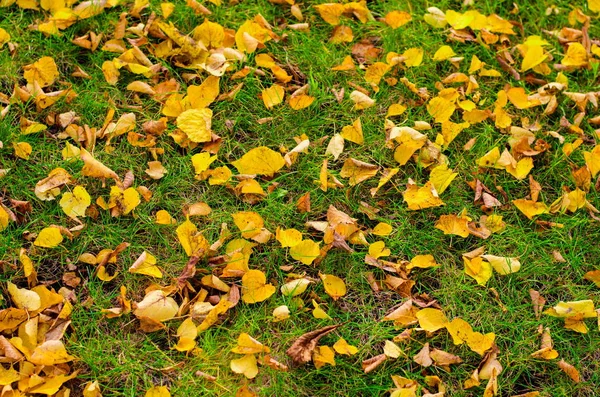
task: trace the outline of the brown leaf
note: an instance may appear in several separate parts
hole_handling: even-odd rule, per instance
[[[537,291],[532,289],[530,289],[529,293],[531,298],[536,318],[539,319],[543,309],[543,307],[546,301],[544,297]]]
[[[579,372],[575,367],[561,359],[558,363],[559,368],[569,376],[574,382],[579,383],[581,380],[580,374]]]
[[[288,356],[290,356],[296,364],[302,364],[310,362],[312,359],[312,352],[316,347],[319,340],[324,336],[332,332],[342,324],[328,326],[314,331],[306,333],[297,339],[286,352]]]
[[[429,343],[426,343],[423,347],[418,354],[413,357],[413,361],[414,361],[424,367],[428,367],[432,365],[433,361],[430,356],[430,352]]]
[[[365,373],[366,374],[367,374],[373,371],[387,359],[387,357],[385,354],[381,354],[374,357],[367,359],[362,362],[362,367]]]
[[[179,289],[183,289],[188,279],[194,277],[196,270],[196,265],[201,257],[195,256],[191,256],[188,261],[185,267],[177,279],[177,284]]]

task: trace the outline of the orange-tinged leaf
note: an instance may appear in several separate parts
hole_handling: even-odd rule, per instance
[[[392,11],[385,15],[384,20],[385,23],[394,29],[396,29],[406,24],[412,20],[412,16],[408,13],[403,11]]]
[[[600,288],[600,270],[594,270],[592,271],[588,271],[584,276],[585,279],[590,281],[594,283],[596,286]]]
[[[292,109],[296,110],[300,110],[310,106],[315,100],[316,99],[315,97],[304,94],[299,94],[301,95],[292,96],[289,101],[289,104]]]
[[[49,340],[36,347],[28,361],[36,365],[46,365],[48,366],[66,363],[74,360],[76,358],[68,354],[64,345],[60,340]]]
[[[418,268],[429,268],[439,266],[439,265],[435,260],[433,256],[434,255],[427,254],[425,255],[418,255],[413,258],[407,266],[407,269]]]
[[[252,149],[239,159],[233,162],[232,163],[241,174],[251,174],[271,176],[279,170],[285,165],[285,161],[283,157],[280,153],[274,151],[267,147],[262,146],[257,148]]]
[[[314,6],[320,15],[323,20],[331,25],[338,25],[340,22],[340,18],[344,12],[345,8],[343,4],[333,3],[324,3],[326,4],[321,4]]]
[[[59,245],[63,241],[63,237],[59,228],[54,226],[50,226],[45,228],[41,230],[34,242],[35,246],[47,248],[53,248]]]
[[[62,197],[60,201],[60,205],[63,210],[69,217],[74,218],[80,216],[85,217],[85,212],[91,203],[91,197],[83,186],[76,186],[72,192],[65,192]]]
[[[334,28],[332,34],[329,41],[334,44],[337,44],[345,42],[352,42],[354,38],[352,30],[349,26],[339,25]]]
[[[325,288],[325,292],[335,300],[337,300],[341,297],[345,295],[347,291],[346,286],[343,280],[337,276],[325,274],[319,274]]]
[[[275,84],[270,87],[266,89],[261,92],[261,96],[264,104],[267,109],[271,109],[277,105],[283,102],[285,94],[284,88],[279,85]]]
[[[379,83],[383,77],[391,68],[388,64],[381,62],[375,62],[367,68],[366,72],[364,77],[367,82],[375,85],[379,84]]]
[[[320,251],[319,244],[309,239],[306,239],[301,242],[290,248],[290,255],[292,258],[301,262],[304,264],[309,265],[320,255]]]
[[[112,170],[93,157],[87,150],[82,148],[80,151],[81,158],[84,162],[84,166],[81,171],[82,175],[91,177],[100,178],[111,178],[116,181],[120,181],[118,175]]]
[[[274,286],[266,283],[266,276],[262,271],[256,270],[247,271],[242,278],[242,300],[246,303],[251,304],[261,302],[271,297],[276,290]]]
[[[331,70],[338,71],[343,71],[354,70],[356,66],[355,65],[353,60],[351,56],[346,56],[342,62],[341,64],[331,68]]]
[[[582,382],[581,381],[581,379],[579,371],[572,365],[566,362],[562,359],[558,362],[558,364],[559,368],[564,372],[576,383]]]

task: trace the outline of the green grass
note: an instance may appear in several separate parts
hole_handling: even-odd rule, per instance
[[[316,184],[328,139],[301,155],[291,169],[284,168],[273,180],[258,179],[265,189],[275,181],[279,186],[257,205],[246,204],[225,187],[195,180],[190,156],[201,151],[180,149],[167,134],[175,129],[174,119],[158,141],[167,175],[158,182],[143,173],[152,157],[144,149],[131,146],[124,135],[111,141],[115,151],[107,153],[99,141],[94,156],[122,176],[129,169],[137,176],[133,186],[145,185],[154,193],[149,202],[142,202],[133,215],[114,218],[101,209],[98,219],[84,218],[85,227],[78,236],[54,249],[37,248],[24,238],[26,232],[38,232],[47,225],[75,226],[55,201],[40,201],[33,193],[34,185],[56,167],[65,167],[92,196],[108,198],[109,186],[81,175],[81,161],[65,162],[60,153],[66,142],[55,137],[61,130],[53,126],[45,133],[20,136],[20,117],[43,122],[47,116],[73,110],[90,127],[100,128],[112,101],[116,106],[115,119],[126,112],[136,113],[139,133],[142,122],[161,118],[161,105],[141,94],[139,101],[125,88],[131,81],[148,79],[122,70],[117,86],[105,83],[101,63],[118,55],[99,50],[92,52],[71,44],[71,40],[90,31],[111,35],[120,13],[129,10],[124,4],[69,27],[59,36],[46,37],[26,27],[45,16],[42,11],[22,10],[15,5],[0,9],[0,24],[20,47],[12,57],[6,46],[0,50],[0,92],[9,96],[15,84],[25,85],[22,68],[43,56],[53,56],[61,72],[57,88],[70,85],[78,95],[70,104],[63,100],[38,113],[33,103],[15,103],[0,124],[0,167],[11,170],[0,182],[3,197],[30,201],[34,211],[19,225],[12,223],[0,235],[1,280],[27,286],[22,271],[16,264],[20,247],[28,248],[41,280],[58,290],[68,263],[75,264],[83,283],[74,290],[77,298],[66,339],[69,352],[79,358],[73,366],[81,372],[69,385],[77,396],[85,382],[98,380],[104,396],[138,396],[154,384],[168,385],[173,396],[233,396],[243,383],[263,396],[383,396],[393,387],[390,375],[400,375],[423,383],[426,375],[439,375],[451,396],[481,396],[485,385],[465,391],[462,385],[482,359],[465,346],[455,346],[445,330],[430,338],[418,331],[402,347],[408,358],[389,360],[371,374],[363,374],[361,361],[381,353],[384,342],[402,332],[381,318],[404,299],[392,291],[372,292],[365,275],[371,271],[381,281],[386,274],[364,263],[367,247],[355,246],[353,254],[333,249],[318,267],[300,265],[274,240],[254,248],[249,267],[262,270],[278,289],[287,279],[281,265],[293,265],[293,271],[317,279],[319,272],[343,277],[349,293],[335,302],[327,296],[321,283],[312,284],[303,297],[305,308],[278,293],[263,303],[248,305],[241,302],[216,325],[198,336],[199,356],[175,352],[177,321],[170,321],[166,330],[144,335],[133,315],[107,320],[100,311],[115,306],[121,284],[127,286],[127,297],[139,303],[152,280],[126,271],[144,249],[156,256],[166,276],[159,283],[167,286],[188,261],[171,226],[155,225],[155,213],[164,208],[180,222],[184,220],[183,205],[203,200],[214,210],[209,216],[192,219],[211,243],[217,240],[223,221],[239,237],[230,214],[240,211],[257,211],[269,230],[294,227],[317,242],[323,234],[305,228],[306,221],[323,220],[330,204],[358,219],[365,230],[385,221],[393,225],[393,233],[383,239],[395,258],[408,260],[419,254],[433,254],[441,267],[413,271],[414,294],[427,293],[442,306],[448,318],[462,317],[481,333],[495,332],[503,369],[498,382],[502,397],[533,391],[549,396],[594,396],[600,381],[600,337],[593,319],[586,322],[591,331],[585,336],[563,328],[562,320],[546,316],[535,319],[528,291],[535,288],[548,300],[547,307],[562,301],[589,299],[600,302],[598,288],[583,278],[584,273],[598,268],[600,227],[583,209],[573,214],[543,215],[539,218],[565,225],[543,231],[511,205],[498,210],[508,229],[485,240],[444,235],[433,226],[441,214],[456,214],[464,208],[477,220],[482,214],[467,183],[477,177],[495,193],[499,185],[511,200],[525,197],[529,191],[527,180],[519,181],[503,170],[478,170],[475,161],[494,146],[506,147],[507,137],[488,120],[464,130],[444,153],[459,176],[441,196],[446,206],[411,212],[401,198],[408,177],[423,185],[430,173],[410,160],[374,199],[368,190],[377,186],[378,177],[349,188],[321,192]],[[329,69],[342,61],[355,43],[370,35],[381,39],[382,56],[418,45],[426,54],[421,66],[391,73],[395,78],[405,77],[436,95],[435,83],[456,70],[448,62],[434,63],[431,58],[438,47],[447,43],[464,59],[459,70],[465,73],[473,55],[500,71],[494,48],[472,43],[447,42],[447,30],[432,28],[421,19],[428,6],[465,11],[460,1],[368,2],[376,19],[395,9],[411,12],[414,20],[396,31],[375,20],[364,24],[346,17],[342,22],[354,30],[354,42],[335,45],[327,42],[333,29],[320,18],[311,0],[300,5],[311,31],[282,30],[282,23],[297,23],[286,7],[259,0],[218,7],[206,2],[212,20],[234,30],[259,12],[284,39],[267,43],[258,53],[269,53],[283,65],[292,65],[302,72],[316,100],[311,107],[297,112],[284,104],[267,111],[259,93],[274,82],[270,75],[249,74],[235,100],[212,103],[214,132],[224,139],[215,166],[228,165],[252,148],[265,145],[273,149],[295,147],[294,137],[305,133],[313,143],[334,134],[360,116],[366,138],[363,147],[346,141],[345,151],[337,161],[329,160],[329,171],[338,176],[344,161],[351,157],[387,168],[397,167],[392,150],[385,148],[384,118],[390,103],[408,103],[408,111],[393,122],[411,127],[416,120],[434,122],[416,96],[402,85],[381,85],[373,108],[355,112],[348,97],[354,83],[367,88],[362,71],[334,72]],[[319,342],[331,346],[340,336],[359,348],[357,356],[336,356],[336,366],[316,369],[311,364],[281,372],[263,366],[252,382],[228,369],[238,335],[245,331],[272,348],[272,356],[290,365],[284,351],[302,334],[336,322],[344,324]],[[566,188],[575,189],[570,167],[584,165],[582,149],[590,151],[597,136],[586,120],[581,125],[589,139],[569,158],[563,155],[559,142],[543,132],[559,130],[561,116],[571,121],[579,111],[564,97],[556,113],[545,117],[538,108],[522,112],[508,106],[516,126],[521,116],[540,121],[542,128],[535,136],[547,140],[551,149],[535,158],[534,178],[542,184],[541,198],[550,205]],[[550,42],[555,63],[564,53],[557,41],[541,32],[568,26],[567,13],[576,5],[588,13],[585,2],[518,1],[520,12],[512,16],[513,1],[476,1],[474,7],[484,14],[497,13],[522,24],[525,35],[512,38],[513,46],[531,35],[541,35]],[[484,288],[464,273],[461,254],[484,245],[488,254],[518,257],[523,265],[519,273],[493,277]],[[118,257],[118,277],[106,284],[94,276],[95,267],[76,262],[80,254],[114,247],[125,241],[132,245]],[[581,372],[583,381],[575,385],[554,363],[530,357],[540,344],[538,325],[551,328],[555,349]],[[435,366],[424,369],[410,359],[425,343],[460,356],[465,361],[448,372]],[[486,108],[491,108],[497,92],[507,83],[532,91],[538,88],[504,73],[501,79],[478,77]],[[570,92],[597,91],[598,68],[567,73]],[[204,20],[178,0],[170,21],[185,34]],[[165,77],[178,79],[183,93],[187,85],[181,74],[191,72],[150,55],[151,62],[165,66]],[[34,152],[28,161],[14,157],[11,143],[20,141],[31,143]],[[288,321],[272,323],[272,309],[285,304],[293,311]],[[307,191],[311,193],[312,212],[297,213],[294,202]],[[333,320],[317,320],[311,315],[311,298],[317,299]],[[361,200],[381,210],[373,221],[359,210]],[[89,81],[70,76],[78,65],[93,77]],[[158,1],[142,12],[142,24],[152,12],[161,13]],[[346,98],[338,104],[329,89],[346,89]],[[590,38],[600,37],[597,17],[590,22]],[[562,13],[546,17],[545,8],[556,2]],[[221,80],[221,92],[229,92],[239,81]],[[598,193],[592,188],[586,198],[600,209]],[[211,383],[194,374],[199,370],[218,377]],[[470,152],[461,148],[473,136],[478,140]],[[552,250],[562,253],[567,263],[555,262]],[[209,274],[212,268],[202,262],[197,273]],[[440,128],[436,125],[427,134],[432,142]],[[561,130],[569,143],[577,137]],[[588,105],[588,116],[596,116],[597,110]],[[274,119],[261,125],[257,121],[268,116]],[[544,78],[554,82],[556,70]],[[128,27],[141,22],[130,17]],[[254,66],[254,53],[245,64]],[[498,291],[500,304],[491,289]]]

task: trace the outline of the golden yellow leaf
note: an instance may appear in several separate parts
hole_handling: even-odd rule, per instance
[[[85,217],[85,212],[91,203],[91,197],[83,186],[76,186],[73,190],[73,192],[68,192],[64,193],[60,201],[60,205],[65,213],[70,217],[74,218],[78,216]]]
[[[78,373],[77,371],[69,375],[59,375],[53,376],[46,378],[44,382],[28,389],[28,392],[34,394],[57,395],[64,383],[76,377]]]
[[[329,40],[332,44],[337,44],[345,42],[352,42],[354,38],[352,30],[349,26],[339,25],[334,28],[331,36]]]
[[[415,67],[421,65],[423,59],[424,51],[419,48],[410,48],[405,51],[401,56],[405,58],[404,63],[407,67]]]
[[[581,300],[579,301],[575,301],[565,302],[561,301],[553,307],[544,311],[544,315],[545,314],[555,317],[567,318],[570,317],[583,316],[583,318],[593,318],[597,316],[594,308],[594,304],[592,300]]]
[[[276,231],[276,238],[280,243],[282,247],[292,247],[298,244],[302,241],[302,233],[295,229],[282,229],[278,227]]]
[[[389,340],[386,340],[384,346],[383,350],[386,357],[393,358],[397,358],[404,354],[400,347],[393,342]]]
[[[107,61],[109,60],[105,61],[104,61],[102,65],[102,69],[106,82],[111,85],[115,85],[118,81],[120,74],[119,70],[118,70],[113,61]]]
[[[195,338],[197,337],[198,331],[196,326],[191,318],[185,319],[177,329],[177,334],[176,334],[179,338],[177,345],[173,346],[175,350],[183,352],[188,352],[192,350],[196,347],[196,343]]]
[[[24,74],[23,76],[30,85],[36,83],[43,88],[52,85],[59,75],[58,69],[56,64],[52,58],[47,56],[41,58],[32,64],[24,66]]]
[[[175,317],[179,309],[179,307],[175,300],[167,295],[163,290],[153,290],[145,295],[144,299],[136,305],[138,306],[133,312],[138,318],[145,317],[153,320],[157,322],[161,322],[169,320]]]
[[[429,268],[439,266],[439,265],[435,260],[433,256],[434,255],[427,254],[425,255],[418,255],[413,258],[407,266],[407,269],[418,268]]]
[[[212,137],[211,124],[212,126],[212,110],[205,108],[200,109],[190,109],[183,112],[177,117],[177,127],[186,134],[189,140],[193,142],[207,142],[211,141]]]
[[[465,265],[465,273],[471,277],[476,280],[479,285],[485,285],[492,275],[492,267],[489,263],[485,261],[480,257],[476,257],[472,259],[463,256],[463,261]]]
[[[194,85],[188,86],[186,98],[192,109],[202,109],[208,107],[219,95],[219,77],[210,75],[199,85]]]
[[[445,327],[448,323],[448,320],[445,315],[441,310],[430,308],[424,308],[426,309],[419,310],[416,314],[417,319],[419,320],[419,324],[421,328],[429,332],[433,332]]]
[[[493,149],[488,152],[478,160],[477,164],[481,167],[492,168],[503,168],[500,166],[496,164],[501,157],[500,152],[498,147],[494,147]]]
[[[28,160],[32,152],[32,147],[29,143],[25,142],[13,142],[12,145],[16,156],[25,160]]]
[[[396,29],[406,24],[412,20],[412,16],[408,13],[404,11],[392,11],[386,14],[384,18],[384,22],[394,29]]]
[[[81,171],[83,176],[88,176],[98,178],[111,178],[116,181],[120,181],[118,175],[112,170],[94,158],[87,150],[82,148],[80,151],[81,158],[84,162],[84,166]]]
[[[269,298],[275,291],[275,287],[271,284],[266,284],[266,276],[262,271],[256,270],[247,271],[242,278],[242,299],[244,302],[249,304],[261,302]]]
[[[257,148],[252,149],[239,159],[233,162],[232,163],[241,174],[251,174],[271,176],[279,170],[285,165],[285,161],[283,157],[280,153],[274,151],[267,147],[262,146]]]
[[[341,297],[345,295],[347,291],[346,286],[343,280],[337,276],[325,274],[319,274],[325,288],[325,292],[335,300],[337,300]]]
[[[28,311],[35,311],[39,309],[42,305],[40,295],[34,291],[19,288],[14,284],[9,281],[7,284],[7,289],[13,303],[16,307],[20,309],[24,309]]]
[[[301,294],[305,292],[307,288],[311,283],[311,281],[305,278],[300,278],[288,282],[281,286],[280,290],[283,296],[296,296]]]
[[[243,374],[247,379],[253,379],[258,373],[258,369],[257,362],[256,358],[254,354],[247,354],[241,358],[232,360],[230,363],[230,367],[232,371],[239,374]]]
[[[529,97],[525,91],[523,87],[511,87],[507,92],[507,96],[509,101],[518,109],[526,109],[540,105],[541,101],[537,99],[529,99]]]
[[[261,233],[264,226],[264,222],[262,218],[258,213],[254,212],[247,211],[243,211],[231,215],[233,216],[234,222],[242,234],[242,237],[247,238],[251,238]]]
[[[399,144],[396,148],[394,154],[394,159],[401,165],[405,165],[417,150],[423,147],[427,141],[427,136],[410,127],[393,127],[390,132],[390,139],[394,139]]]
[[[57,246],[63,241],[63,237],[59,228],[54,226],[50,226],[45,228],[41,230],[33,244],[36,246],[47,248],[52,248]]]
[[[252,53],[255,51],[259,44],[263,44],[271,39],[270,32],[260,24],[251,20],[247,20],[239,27],[235,35],[235,41],[238,49],[243,52],[248,53]]]
[[[349,345],[345,339],[341,338],[337,340],[333,346],[333,348],[338,354],[347,355],[353,355],[357,353],[359,349],[352,345]]]
[[[482,255],[482,258],[489,262],[496,272],[501,275],[505,275],[519,271],[521,266],[520,262],[515,258],[504,257],[500,257],[492,255]]]
[[[313,352],[312,359],[315,366],[318,369],[322,367],[326,364],[331,364],[329,365],[335,366],[335,351],[328,346],[317,346]]]
[[[10,217],[7,211],[0,205],[0,231],[1,231],[7,228],[10,220]]]
[[[518,199],[511,202],[528,218],[532,220],[534,216],[542,214],[549,213],[549,209],[545,203],[541,202],[535,202],[531,200],[522,199]]]
[[[373,228],[372,233],[378,236],[387,236],[392,233],[393,229],[391,225],[386,223],[380,222]]]
[[[468,226],[468,222],[470,221],[470,218],[464,215],[457,215],[451,214],[449,215],[442,215],[435,224],[435,228],[443,231],[445,235],[451,234],[460,236],[464,238],[468,237],[470,234]]]
[[[353,60],[351,56],[346,56],[342,62],[341,64],[331,68],[331,70],[338,71],[343,71],[354,70],[356,66],[355,65]]]
[[[587,56],[587,52],[584,46],[577,42],[570,43],[566,53],[564,57],[561,61],[561,65],[577,68],[579,68],[587,65],[588,61]]]
[[[196,226],[188,219],[176,228],[177,237],[188,256],[199,255],[197,256],[202,256],[206,255],[210,245],[201,232],[198,232]]]
[[[594,283],[596,286],[600,288],[600,270],[591,270],[593,271],[588,271],[584,276],[585,279],[590,281]]]
[[[264,345],[254,338],[248,334],[244,332],[239,335],[237,342],[237,346],[231,350],[233,353],[242,354],[250,354],[261,353],[263,352],[268,353],[271,351],[270,348]]]
[[[443,97],[438,96],[431,99],[427,105],[427,110],[429,114],[434,117],[436,123],[441,123],[449,120],[456,108],[455,104],[447,99]]]
[[[165,386],[154,386],[147,390],[144,397],[171,397],[171,395],[167,387]]]
[[[447,45],[443,45],[436,51],[433,57],[434,62],[435,61],[441,61],[446,60],[456,55],[452,48],[451,47]]]
[[[159,224],[166,225],[175,224],[176,220],[165,210],[158,210],[156,214],[156,223]]]
[[[596,145],[591,152],[583,152],[583,153],[587,168],[589,169],[592,178],[595,178],[600,171],[600,145]]]
[[[299,261],[306,265],[310,265],[320,254],[319,244],[309,239],[306,239],[298,244],[290,248],[290,256],[294,259]]]
[[[340,135],[346,140],[362,145],[364,142],[361,119],[359,118],[354,121],[352,125],[348,126],[344,126]]]
[[[64,345],[60,340],[48,340],[36,347],[28,361],[36,365],[45,365],[50,366],[69,362],[75,359],[75,357],[68,354]]]
[[[316,8],[323,20],[331,25],[338,25],[340,22],[340,18],[344,12],[345,8],[343,4],[333,3],[324,3],[326,4],[321,4],[314,6]]]
[[[380,82],[383,77],[391,68],[388,64],[381,62],[375,62],[367,68],[364,77],[366,82],[376,85]]]
[[[352,158],[348,158],[345,162],[341,170],[340,175],[343,178],[349,178],[349,185],[353,186],[376,175],[378,171],[379,167],[375,165],[360,161]]]
[[[547,59],[547,55],[544,54],[543,46],[539,45],[526,45],[527,51],[523,59],[521,67],[521,71],[524,72],[528,70],[533,68],[543,62]]]
[[[162,273],[156,265],[157,261],[155,257],[151,254],[145,251],[144,251],[132,265],[129,269],[130,273],[147,275],[153,277],[162,278]]]
[[[458,173],[454,173],[452,169],[448,168],[447,164],[443,164],[436,167],[431,171],[429,179],[438,193],[439,194],[443,193],[454,179],[458,176]]]
[[[498,233],[502,231],[506,228],[506,225],[502,219],[501,215],[492,214],[485,219],[484,223],[485,227],[493,233]]]
[[[408,208],[412,210],[417,210],[440,206],[444,204],[431,182],[427,182],[423,187],[419,187],[410,179],[406,190],[403,194],[404,200],[408,205]]]
[[[266,89],[261,92],[261,96],[264,104],[267,109],[271,109],[275,106],[283,102],[285,94],[284,88],[279,85],[275,84],[270,87]]]
[[[292,96],[289,100],[289,104],[292,109],[296,110],[300,110],[305,108],[309,106],[314,102],[316,98],[315,97],[304,94],[299,94],[301,95]]]
[[[314,309],[312,310],[312,314],[314,318],[321,319],[332,319],[320,306],[313,298],[312,300],[312,304]]]
[[[4,29],[2,28],[0,28],[0,50],[3,46],[3,45],[9,42],[11,38],[10,34]]]
[[[114,209],[116,211],[117,215],[122,214],[127,215],[137,207],[141,202],[140,196],[137,190],[132,187],[128,188],[124,190],[117,186],[111,186],[110,197],[108,205],[108,208]]]

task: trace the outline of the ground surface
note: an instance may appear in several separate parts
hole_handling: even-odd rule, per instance
[[[173,396],[233,396],[244,384],[260,396],[345,396],[414,395],[410,385],[393,384],[392,374],[418,382],[417,395],[440,392],[427,376],[438,376],[450,396],[493,395],[496,381],[498,395],[594,396],[600,384],[600,337],[593,309],[583,321],[572,310],[563,315],[584,333],[564,328],[564,319],[534,312],[529,290],[538,291],[547,301],[545,309],[567,301],[599,301],[598,286],[589,280],[598,268],[600,229],[593,207],[600,208],[596,181],[600,160],[596,129],[599,51],[593,39],[600,39],[593,2],[472,1],[470,6],[453,1],[428,2],[377,1],[347,6],[339,24],[351,29],[353,37],[338,44],[330,41],[334,28],[311,0],[296,4],[304,19],[292,15],[290,4],[274,4],[264,0],[202,4],[209,16],[195,3],[173,2],[173,12],[166,18],[181,34],[159,24],[168,8],[157,2],[114,4],[49,36],[33,28],[55,18],[66,4],[25,2],[0,7],[0,25],[10,36],[0,49],[0,107],[0,168],[5,170],[0,182],[4,218],[0,217],[0,253],[5,308],[28,309],[44,326],[25,332],[24,322],[2,327],[5,337],[30,335],[42,345],[64,302],[34,310],[7,289],[9,281],[24,289],[43,284],[71,301],[70,324],[61,339],[73,360],[53,360],[44,369],[30,355],[37,344],[19,349],[25,358],[2,360],[20,372],[16,379],[31,379],[22,362],[33,360],[42,378],[80,371],[62,386],[79,396],[87,383],[97,381],[104,396],[139,396],[154,385],[166,385]],[[212,113],[212,132],[221,138],[220,145],[206,145],[210,135],[180,144],[171,136],[188,138],[176,116],[193,106],[183,100],[189,86],[199,86],[210,74],[190,56],[209,52],[185,37],[206,19],[232,30],[212,52],[227,54],[230,66],[218,80],[221,95],[244,83],[237,95],[206,102]],[[227,243],[242,236],[231,215],[242,211],[258,212],[273,237],[253,247],[247,267],[264,273],[276,292],[261,303],[247,303],[248,286],[239,277],[220,277],[228,285],[217,287],[202,276],[219,275],[234,253]],[[204,288],[209,302],[233,298],[225,293],[233,284],[240,288],[243,299],[196,336],[197,349],[176,351],[178,326],[189,316],[189,300]],[[294,365],[285,352],[301,334],[334,324],[343,324],[317,344],[330,347],[341,337],[359,350],[355,355],[335,355],[335,366]],[[175,231],[186,219],[183,208],[197,202],[206,202],[213,212],[189,218],[209,243],[217,242],[224,222],[233,235],[219,249],[190,252],[200,257],[194,276],[176,285],[188,259]],[[142,332],[139,320],[118,302],[121,286],[135,307],[158,284],[172,297],[179,311],[156,332]],[[494,344],[483,357],[464,343],[456,346],[442,319],[441,329],[426,334],[427,324],[413,315],[428,306],[442,310],[448,320],[463,318],[477,332],[495,334]],[[230,361],[243,356],[230,352],[243,332],[271,348],[271,357],[291,367],[285,372],[262,364],[253,380],[230,370]],[[438,165],[445,164],[458,175],[439,196],[445,204],[411,211],[404,195],[410,177],[421,188]],[[480,284],[466,273],[462,255],[479,247],[495,256],[519,259],[521,270],[505,275],[495,274]],[[529,98],[545,102],[520,110],[512,99],[502,108],[513,118],[501,126],[497,98],[517,86],[531,94],[550,81],[562,84],[555,94],[556,110],[545,112],[550,97]],[[453,26],[435,27],[423,21],[428,7],[434,5],[444,12],[473,10],[510,20],[514,34],[502,34],[484,17],[483,29],[468,18],[454,15]],[[485,222],[484,214],[500,216],[505,225],[484,239],[465,229],[468,220],[454,218],[464,237],[434,227],[442,215],[459,215],[464,208],[473,222]],[[321,257],[298,260],[274,238],[276,229],[296,229],[321,246]],[[254,148],[265,146],[283,155],[307,138],[311,144],[288,166],[276,166],[281,159],[254,161],[248,172],[233,163]],[[191,158],[205,148],[218,155],[209,169],[227,166],[234,176],[218,185],[196,177]],[[117,175],[104,181],[89,175],[79,157],[66,160],[61,151],[68,145],[85,148]],[[119,200],[109,203],[112,186],[118,194],[127,187],[126,172],[135,175],[131,188],[144,186],[153,193],[128,213]],[[41,200],[34,192],[37,183],[59,166],[72,175],[53,200]],[[383,353],[383,346],[407,328],[416,328],[407,340],[396,340],[402,354],[366,374],[360,362]],[[507,172],[505,163],[483,168],[478,160],[496,146],[517,161],[532,159],[532,170]],[[339,159],[325,153],[331,138],[360,118],[364,143],[347,140]],[[92,201],[76,222],[60,207],[61,197],[82,185]],[[422,366],[412,359],[426,344],[462,358],[460,364]],[[367,244],[384,241],[399,272],[387,272],[364,262],[369,249]],[[106,266],[114,279],[105,282],[95,260],[81,261],[82,254],[113,250],[124,242],[130,245]],[[528,219],[512,202],[532,198],[530,175],[540,184],[543,213]],[[339,245],[328,250],[335,227],[327,216],[330,205],[356,219],[351,236],[336,228]],[[351,158],[371,164],[379,173],[354,185],[342,168]],[[472,103],[487,119],[469,125],[452,140],[435,137],[445,128],[464,121]],[[255,178],[265,195],[239,195],[240,173],[255,173],[256,164],[273,170]],[[162,279],[127,271],[144,250],[155,256]],[[405,328],[381,319],[412,296],[415,302]],[[150,64],[129,53],[117,81],[109,83],[104,71],[136,44]],[[166,126],[147,147],[132,145],[137,134],[152,138],[142,124],[165,117]],[[347,293],[334,301],[318,275],[335,275],[344,281]],[[558,358],[531,356],[542,346],[538,326],[549,329]],[[503,367],[467,390],[464,383],[482,362]],[[41,230],[58,225],[64,240],[50,249],[35,241]],[[478,178],[500,205],[483,208],[469,184]],[[281,295],[280,287],[297,276],[313,282],[297,297]],[[103,134],[100,129],[130,112],[136,119],[122,134]],[[430,103],[446,87],[443,107],[455,109],[443,128]],[[275,83],[284,88],[284,102],[267,109],[261,93]],[[400,165],[393,157],[400,140],[419,143],[415,155]],[[386,143],[386,120],[399,127],[413,127],[419,121],[431,124],[411,138],[407,129],[390,129],[401,136]],[[406,270],[406,263],[418,255],[432,255],[439,266]],[[89,32],[103,35],[95,52],[71,42]],[[395,29],[382,20],[393,10],[408,13],[413,19]],[[289,104],[293,93],[306,84],[309,107],[297,110]],[[540,46],[541,65],[522,71],[523,54]],[[395,291],[383,282],[387,275],[414,281],[412,289]],[[227,42],[248,19],[258,27],[237,44]],[[362,91],[376,102],[370,107],[358,110],[349,93]],[[322,165],[328,158],[327,171],[344,185],[324,190]],[[148,162],[159,160],[167,172],[160,180],[147,175]],[[576,44],[585,50],[583,58],[570,65],[564,54]],[[434,61],[435,52],[448,44],[459,59]],[[370,192],[387,169],[399,170],[374,196]],[[387,72],[379,82],[365,80],[377,61]],[[578,383],[557,365],[562,358],[580,372]],[[58,75],[46,78],[52,67],[30,65],[44,57],[53,58]],[[273,323],[273,309],[286,304],[291,317]],[[478,88],[463,81],[440,83],[454,72],[476,81]],[[307,221],[329,221],[329,236],[306,225]],[[171,225],[157,224],[156,213],[165,209],[176,221]],[[296,201],[310,192],[310,212],[299,212]],[[315,319],[311,299],[320,304],[331,319]],[[391,234],[377,237],[372,229],[381,222],[391,225]],[[544,44],[517,48],[532,34],[542,37]],[[247,239],[257,238],[262,225],[243,226]],[[512,73],[497,60],[508,51],[514,61]],[[38,97],[63,90],[58,100],[49,106]],[[350,55],[354,65],[345,71],[331,70]],[[55,116],[73,111],[78,119],[61,124]],[[428,93],[418,95],[399,79],[404,77]],[[386,116],[393,103],[407,107],[401,114]],[[41,123],[48,128],[26,135],[29,123]],[[128,30],[114,38],[119,16]],[[103,310],[117,308],[121,316],[108,319]],[[23,253],[31,259],[38,279],[24,263]],[[415,61],[411,48],[424,51],[422,62]],[[548,33],[568,27],[578,31],[562,31],[562,40]],[[230,77],[246,66],[249,73],[236,80]],[[30,202],[31,209],[16,206],[10,199]],[[581,143],[567,156],[564,144]],[[482,76],[482,70],[496,70],[500,76]],[[204,314],[192,318],[195,326],[204,322]],[[213,382],[197,374],[198,370],[217,378]],[[80,67],[90,78],[72,76]],[[436,200],[426,188],[424,202]],[[473,56],[486,64],[473,68]],[[159,86],[170,78],[179,85]],[[102,209],[100,197],[114,209]],[[23,74],[38,67],[37,77]],[[363,202],[378,212],[370,215]]]

